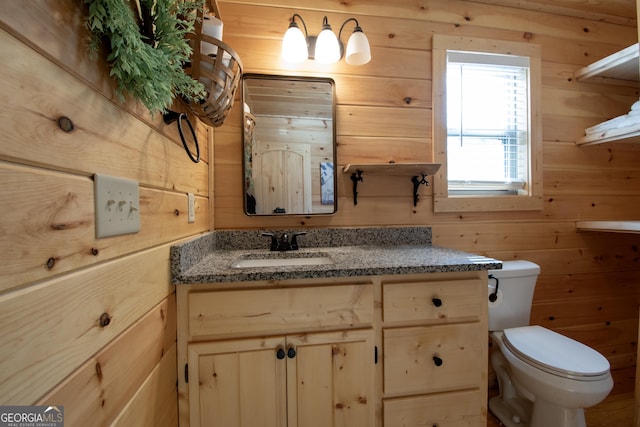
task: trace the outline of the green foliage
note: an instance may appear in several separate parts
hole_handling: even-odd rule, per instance
[[[108,40],[110,52],[107,59],[111,66],[110,74],[117,82],[117,95],[122,103],[126,92],[138,99],[153,113],[166,111],[171,105],[175,96],[180,95],[189,100],[198,101],[206,97],[204,86],[186,74],[182,66],[189,61],[192,50],[186,38],[187,34],[193,32],[198,9],[203,6],[203,0],[140,0],[141,7],[151,11],[154,26],[153,39],[142,34],[128,0],[84,0],[90,9],[86,24],[92,34],[89,47],[92,52],[97,52],[102,40]]]

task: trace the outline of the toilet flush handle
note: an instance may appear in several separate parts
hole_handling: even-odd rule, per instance
[[[497,277],[496,278],[493,274],[489,274],[488,277],[491,281],[491,279],[495,280],[496,283],[494,292],[491,293],[488,298],[490,302],[494,302],[497,300],[498,296],[499,281]]]

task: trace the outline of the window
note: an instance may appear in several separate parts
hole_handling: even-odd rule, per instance
[[[530,210],[542,208],[541,159],[541,133],[539,129],[540,67],[539,47],[531,44],[435,35],[433,51],[433,103],[434,161],[443,165],[434,180],[434,208],[435,212],[466,211]]]

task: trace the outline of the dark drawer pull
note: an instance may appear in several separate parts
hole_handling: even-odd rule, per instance
[[[286,354],[283,348],[279,348],[276,353],[276,355],[277,359],[281,360],[284,359]]]
[[[434,298],[433,297],[432,302],[435,307],[441,307],[442,305],[442,300],[439,298]]]
[[[436,367],[442,366],[443,362],[443,360],[441,358],[437,356],[433,356],[433,361]]]
[[[287,352],[287,356],[290,358],[294,358],[296,355],[296,350],[292,347],[290,347]]]

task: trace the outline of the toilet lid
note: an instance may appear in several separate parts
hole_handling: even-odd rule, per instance
[[[527,326],[525,327],[513,328],[504,330],[505,343],[516,356],[541,369],[550,373],[567,377],[595,377],[608,373],[610,365],[607,359],[597,351],[579,342],[540,326]]]

